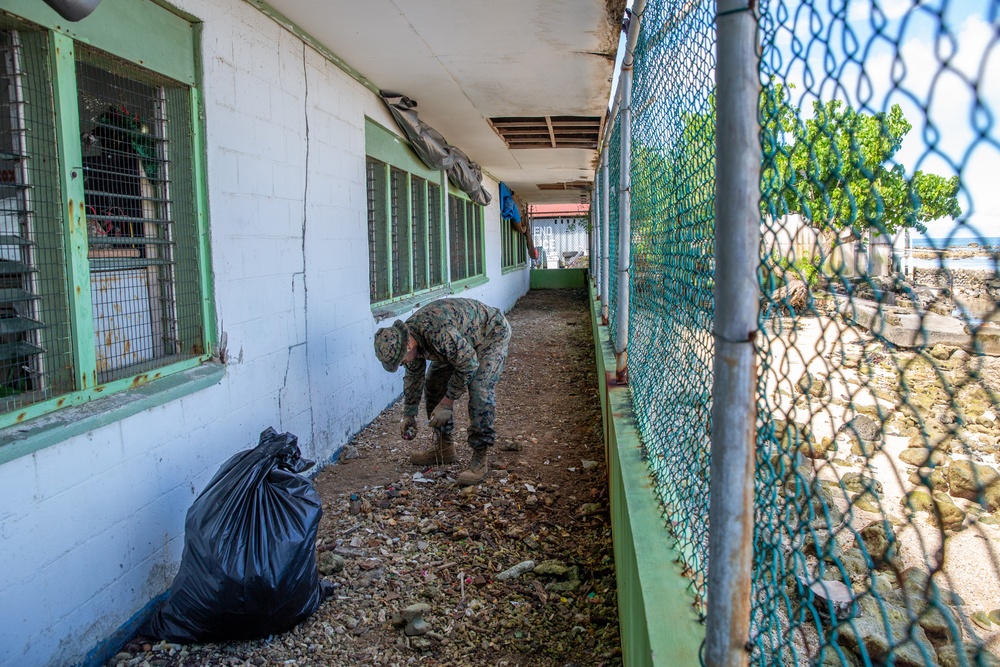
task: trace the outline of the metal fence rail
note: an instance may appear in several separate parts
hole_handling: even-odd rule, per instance
[[[608,268],[595,267],[616,345],[619,298],[627,299],[627,375],[650,470],[664,509],[664,526],[680,543],[695,605],[704,612],[713,595],[708,579],[709,545],[726,539],[709,520],[710,493],[741,494],[745,489],[711,486],[710,465],[724,443],[713,441],[713,414],[726,415],[715,360],[719,287],[737,263],[757,274],[757,386],[746,400],[755,402],[753,497],[753,526],[749,631],[742,656],[707,657],[709,664],[810,665],[1000,665],[1000,270],[1000,190],[995,183],[1000,167],[1000,0],[763,0],[748,7],[694,0],[653,0],[643,3],[631,85],[631,126],[623,143],[618,111],[605,138],[609,180],[598,171],[594,234],[609,226],[609,241],[597,237],[593,247],[609,256]],[[716,181],[718,148],[733,140],[731,123],[716,122],[729,64],[718,56],[717,29],[732,14],[755,18],[758,44],[745,58],[758,63],[759,199],[749,204],[761,247],[720,267]],[[630,293],[618,294],[619,233],[628,229]],[[628,225],[620,221],[620,164],[630,164]],[[709,624],[706,633],[727,632]]]

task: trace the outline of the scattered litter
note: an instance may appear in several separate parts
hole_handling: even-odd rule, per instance
[[[316,664],[389,664],[400,659],[400,651],[415,664],[430,659],[450,664],[466,664],[469,650],[477,650],[485,636],[490,644],[483,654],[500,658],[539,648],[538,662],[556,650],[561,664],[620,664],[618,608],[602,442],[594,425],[600,417],[597,392],[582,392],[589,402],[581,405],[577,389],[593,382],[593,360],[565,374],[557,363],[521,364],[526,382],[515,383],[532,391],[555,391],[563,401],[556,410],[526,411],[509,436],[522,450],[503,450],[504,436],[498,436],[488,479],[466,492],[452,483],[469,455],[464,447],[458,447],[461,461],[452,466],[410,466],[406,459],[418,444],[400,441],[398,405],[356,436],[353,443],[363,450],[360,461],[343,461],[320,473],[315,486],[322,495],[323,520],[315,545],[320,573],[333,587],[313,618],[290,633],[272,634],[269,641],[205,644],[196,648],[205,663],[219,664],[239,658],[241,663],[300,664],[307,653]],[[528,558],[540,563],[554,555],[585,573],[583,584],[562,576],[531,571],[500,581],[496,575]],[[177,661],[169,650],[134,643],[116,664]],[[406,634],[402,611],[416,602],[431,606]],[[544,337],[524,334],[529,321],[513,322],[515,333],[533,341],[532,350],[553,348]],[[585,473],[581,460],[592,452],[601,465]],[[594,502],[595,518],[580,515],[582,504]],[[456,426],[456,440],[464,445],[466,433]],[[515,366],[509,363],[505,371],[508,382]],[[511,359],[524,351],[514,344]],[[358,514],[350,514],[352,501],[357,502]],[[556,457],[566,451],[566,464]]]
[[[497,580],[505,580],[519,577],[526,572],[533,570],[536,564],[533,560],[526,560],[504,571],[497,575]]]

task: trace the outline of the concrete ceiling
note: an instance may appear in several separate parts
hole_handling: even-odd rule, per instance
[[[565,148],[510,149],[488,122],[494,117],[590,116],[605,120],[625,0],[506,0],[497,3],[472,0],[270,0],[270,5],[308,33],[380,89],[403,94],[418,102],[419,117],[499,180],[506,182],[524,203],[580,203],[584,191],[578,187],[538,189],[538,185],[592,181],[597,154],[595,149]]]

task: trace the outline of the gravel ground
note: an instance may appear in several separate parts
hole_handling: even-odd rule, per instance
[[[508,315],[513,331],[510,354],[498,391],[497,426],[499,438],[491,458],[491,472],[482,484],[462,489],[453,483],[470,453],[464,444],[465,400],[455,408],[460,461],[452,465],[419,470],[407,463],[410,452],[431,443],[426,427],[412,443],[398,439],[401,404],[392,405],[346,447],[340,461],[319,473],[314,481],[325,506],[317,546],[320,572],[335,588],[312,617],[283,634],[251,641],[182,646],[136,636],[107,664],[112,667],[198,665],[377,665],[615,666],[621,664],[616,585],[607,501],[607,482],[587,299],[585,290],[536,290],[523,297]],[[505,579],[500,573],[525,562],[520,573]]]

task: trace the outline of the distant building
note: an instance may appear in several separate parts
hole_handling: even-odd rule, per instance
[[[909,261],[908,239],[905,230],[894,235],[874,234],[861,231],[861,236],[850,229],[840,230],[831,253],[830,265],[844,277],[869,276],[888,276],[895,272],[905,272],[910,270]],[[780,217],[776,222],[765,222],[761,228],[764,256],[785,258],[793,262],[801,258],[819,256],[821,247],[819,230],[796,213]]]
[[[589,204],[577,205],[534,205],[530,207],[531,232],[535,247],[539,249],[539,258],[545,257],[544,265],[534,268],[570,268],[581,265],[587,266],[589,261],[588,225],[589,217]]]

